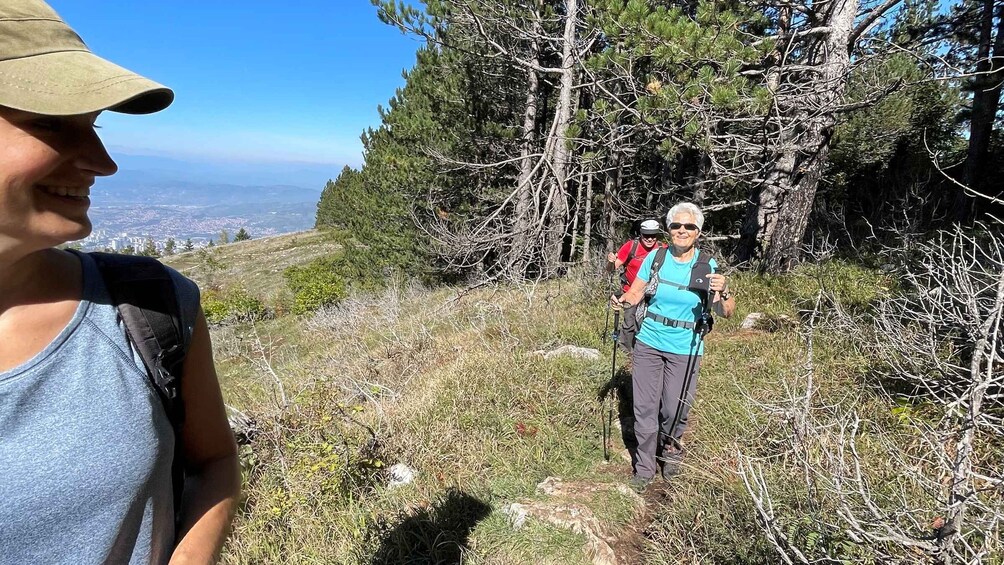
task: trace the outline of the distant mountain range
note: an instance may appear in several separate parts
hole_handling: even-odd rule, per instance
[[[153,205],[202,206],[236,205],[278,203],[317,202],[321,190],[289,185],[247,185],[206,181],[159,178],[158,174],[145,171],[121,171],[112,177],[99,179],[92,190],[91,200],[94,206]]]
[[[324,164],[301,162],[286,162],[209,160],[192,157],[176,157],[149,155],[139,155],[118,151],[113,146],[112,154],[119,167],[119,174],[100,180],[98,184],[108,182],[114,183],[131,173],[140,172],[151,182],[170,180],[177,180],[249,186],[292,186],[311,189],[320,192],[328,179],[336,178],[343,166],[339,164]]]

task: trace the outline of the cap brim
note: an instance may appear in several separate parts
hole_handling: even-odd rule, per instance
[[[133,114],[147,114],[162,110],[172,103],[175,95],[169,88],[96,56],[88,51],[64,51],[0,61],[0,106],[46,115],[75,115],[107,110]]]

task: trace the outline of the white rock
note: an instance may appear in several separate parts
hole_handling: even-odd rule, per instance
[[[750,330],[757,329],[761,324],[764,318],[764,313],[755,312],[747,315],[741,324],[740,329],[746,330]]]
[[[504,512],[508,517],[513,529],[518,530],[524,525],[529,515],[528,509],[523,505],[519,503],[512,503],[504,509]]]
[[[562,483],[561,478],[552,476],[545,479],[536,486],[536,492],[539,494],[554,495],[560,491]]]
[[[392,488],[409,484],[414,481],[417,474],[417,471],[402,463],[398,463],[389,468],[390,480],[387,486]]]
[[[597,349],[579,347],[572,345],[564,345],[547,353],[542,350],[534,352],[541,355],[546,359],[551,359],[562,356],[592,360],[596,360],[600,359],[600,353]]]
[[[740,328],[744,330],[752,330],[770,332],[772,333],[788,329],[798,328],[799,324],[797,320],[787,315],[782,314],[778,315],[770,315],[762,313],[750,313],[743,321]],[[811,315],[811,312],[806,312],[805,315]]]

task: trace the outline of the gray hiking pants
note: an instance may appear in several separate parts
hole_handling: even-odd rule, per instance
[[[619,331],[618,342],[626,351],[631,352],[635,344],[635,339],[640,325],[636,319],[637,304],[624,309],[621,314],[621,327]]]
[[[645,478],[654,477],[658,471],[656,456],[666,442],[672,440],[678,443],[686,428],[688,415],[694,400],[701,357],[661,352],[641,342],[637,342],[632,355],[632,375],[634,428],[637,444],[635,463],[635,475]]]

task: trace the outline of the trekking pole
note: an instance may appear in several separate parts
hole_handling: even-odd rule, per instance
[[[610,386],[606,392],[604,399],[604,406],[601,413],[603,434],[603,450],[605,462],[610,460],[610,445],[612,437],[612,427],[613,411],[610,398],[613,390],[616,377],[616,355],[618,347],[618,340],[619,336],[621,307],[619,305],[613,308],[614,314],[614,319],[613,324],[614,328],[611,336],[613,345]]]
[[[606,342],[609,328],[611,306],[608,298],[607,302],[604,328],[602,334],[602,341],[605,345]],[[613,287],[613,272],[611,272],[608,278],[608,289]]]

